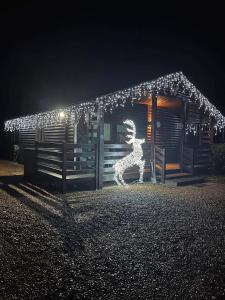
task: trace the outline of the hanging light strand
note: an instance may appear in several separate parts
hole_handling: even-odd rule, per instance
[[[48,125],[62,121],[59,116],[61,111],[63,111],[65,115],[64,122],[71,118],[71,122],[78,123],[82,116],[86,117],[87,115],[94,114],[98,108],[101,114],[107,111],[111,112],[118,107],[124,107],[127,102],[133,103],[139,100],[144,96],[151,96],[152,94],[159,95],[159,94],[172,95],[176,96],[180,94],[184,95],[201,108],[208,113],[210,117],[215,119],[216,122],[215,127],[218,132],[225,126],[225,118],[217,108],[212,104],[209,101],[186,77],[182,72],[177,72],[175,73],[169,74],[152,81],[148,81],[127,89],[121,90],[113,93],[98,97],[92,102],[83,102],[81,105],[71,106],[62,110],[55,110],[10,120],[5,122],[5,131],[12,131],[27,128],[34,128],[38,127],[40,128],[47,127]]]

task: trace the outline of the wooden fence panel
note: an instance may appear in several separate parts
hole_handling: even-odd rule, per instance
[[[162,183],[165,183],[166,169],[166,152],[165,148],[161,148],[157,146],[155,146],[155,152],[154,156],[155,160],[155,164],[156,176],[158,175]]]
[[[99,158],[97,154],[98,153],[96,144],[85,144],[51,143],[36,143],[36,171],[56,178],[62,180],[62,188],[65,193],[66,190],[67,182],[73,180],[79,180],[84,182],[86,180],[95,178],[96,188],[98,183],[97,177],[99,176],[98,171]],[[127,144],[104,144],[103,173],[103,182],[114,181],[114,172],[113,165],[119,160],[132,152],[132,146]],[[144,173],[145,177],[149,174],[150,176],[150,148],[149,144],[143,144],[143,150],[145,165]],[[139,169],[137,165],[126,170],[124,175],[124,179],[139,179]]]
[[[64,193],[66,191],[67,183],[70,181],[76,181],[80,180],[83,181],[95,178],[96,174],[96,145],[90,144],[81,144],[53,143],[36,143],[36,171],[39,173],[45,174],[58,179],[62,180],[62,189]]]
[[[104,147],[104,173],[103,178],[104,182],[107,182],[114,181],[114,171],[115,173],[113,166],[116,162],[126,156],[130,153],[132,152],[132,146],[128,144],[105,144]],[[150,174],[150,145],[148,144],[143,144],[143,160],[145,160],[145,166],[144,173],[145,177]],[[125,180],[134,179],[138,180],[139,178],[139,170],[138,166],[134,166],[130,168],[129,168],[124,172],[124,176],[123,176]]]

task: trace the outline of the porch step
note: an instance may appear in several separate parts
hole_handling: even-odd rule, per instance
[[[206,169],[211,167],[212,165],[208,163],[203,164],[205,163],[199,163],[201,164],[196,164],[194,165],[194,169]]]
[[[204,182],[204,178],[203,177],[195,176],[187,176],[189,177],[176,178],[168,180],[168,178],[165,182],[166,184],[174,186],[182,186],[196,184]]]
[[[180,168],[175,169],[165,170],[166,176],[167,176],[175,174],[180,174],[182,172]]]
[[[192,174],[190,173],[181,172],[178,172],[174,173],[166,174],[166,180],[171,180],[180,178],[184,178],[192,176]]]

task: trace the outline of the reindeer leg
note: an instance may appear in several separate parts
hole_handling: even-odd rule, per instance
[[[138,165],[139,167],[140,176],[139,179],[139,183],[143,183],[143,179],[144,169],[145,161],[143,161],[141,160]]]
[[[127,185],[124,180],[123,177],[123,173],[120,173],[119,176],[119,178],[122,183],[122,185],[127,186]]]
[[[118,179],[118,174],[119,173],[115,172],[114,177],[115,182],[119,185],[122,185],[120,181]]]

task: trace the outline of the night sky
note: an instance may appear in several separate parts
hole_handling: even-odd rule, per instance
[[[61,1],[61,5],[51,1],[31,3],[33,1],[18,1],[17,6],[10,5],[1,7],[0,16],[1,45],[0,54],[0,76],[1,122],[9,118],[54,108],[88,99],[123,88],[173,72],[182,71],[225,115],[225,43],[223,27],[224,17],[222,7],[211,7],[205,3],[198,7],[190,2],[178,2],[183,5],[166,6],[162,1],[157,6],[150,3],[148,7],[140,2],[125,5],[119,4],[101,6],[96,4],[71,4]]]

